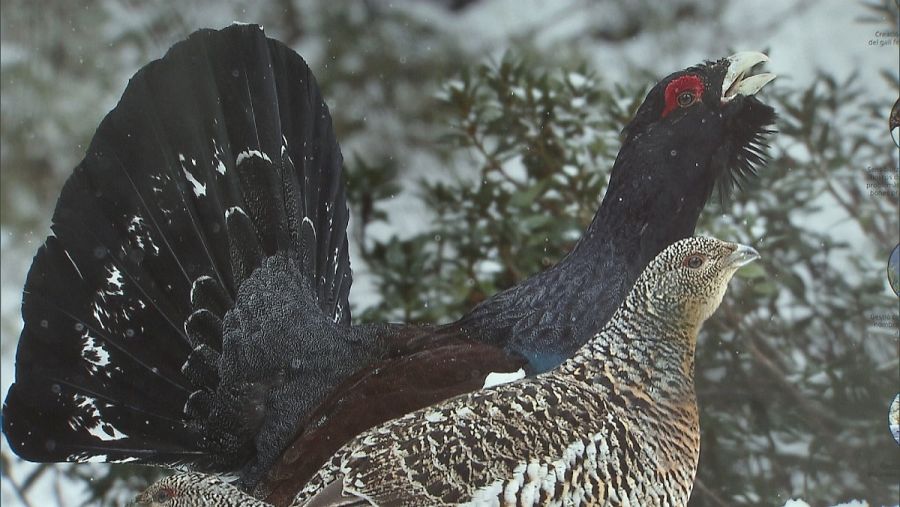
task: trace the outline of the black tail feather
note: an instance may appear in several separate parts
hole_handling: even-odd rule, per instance
[[[205,307],[201,307],[190,315],[185,323],[185,329],[195,348],[202,345],[210,348],[214,351],[219,351],[222,347],[223,324],[221,316],[217,315]]]
[[[258,240],[252,219],[240,207],[233,207],[226,211],[226,225],[230,244],[231,258],[231,268],[233,273],[238,280],[242,281],[248,278],[254,269],[260,265],[264,255]]]
[[[202,433],[190,425],[185,410],[203,411],[203,392],[214,390],[218,381],[213,366],[222,348],[222,319],[235,300],[237,288],[262,258],[282,251],[297,258],[324,314],[336,322],[349,325],[347,298],[351,281],[346,233],[348,217],[341,171],[342,158],[332,130],[330,116],[307,65],[291,49],[266,38],[258,26],[236,25],[220,31],[202,30],[172,48],[162,59],[149,64],[133,77],[116,108],[102,121],[84,159],[64,186],[53,217],[53,233],[35,256],[26,284],[22,310],[25,324],[17,351],[16,378],[3,406],[3,429],[15,453],[32,461],[131,461],[171,465],[208,463]]]
[[[223,287],[210,277],[200,277],[194,281],[191,292],[191,305],[197,308],[206,308],[219,318],[223,318],[226,311],[233,306],[234,302],[233,300]]]

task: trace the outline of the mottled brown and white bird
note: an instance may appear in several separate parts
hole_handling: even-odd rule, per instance
[[[678,241],[658,255],[646,268],[610,322],[571,358],[549,373],[463,395],[394,420],[361,434],[342,448],[297,495],[291,506],[360,505],[420,506],[425,505],[686,505],[691,493],[699,456],[699,419],[693,380],[695,340],[702,324],[720,305],[728,283],[737,269],[760,256],[752,247],[696,236]],[[265,505],[214,477],[197,474],[179,474],[158,482],[138,498],[138,504],[171,507]]]

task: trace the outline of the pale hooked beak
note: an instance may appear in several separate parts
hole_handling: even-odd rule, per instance
[[[741,244],[736,244],[736,249],[724,259],[725,266],[732,266],[737,269],[751,262],[760,258],[760,254],[753,248],[749,246]]]
[[[722,85],[721,101],[723,104],[729,102],[739,95],[748,96],[754,95],[763,87],[774,79],[777,75],[770,73],[763,73],[746,77],[745,74],[758,64],[768,61],[768,57],[763,53],[748,51],[737,53],[726,58],[729,63]]]

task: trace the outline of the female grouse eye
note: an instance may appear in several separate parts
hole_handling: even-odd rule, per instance
[[[678,105],[681,107],[686,107],[694,103],[695,97],[693,91],[687,90],[678,94],[677,99]]]
[[[164,503],[175,497],[175,493],[172,489],[168,488],[163,488],[155,493],[154,498],[155,503]]]
[[[693,254],[684,259],[683,265],[689,267],[687,268],[695,269],[699,268],[704,262],[704,257],[699,254]]]

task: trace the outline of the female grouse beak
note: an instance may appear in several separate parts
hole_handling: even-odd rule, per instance
[[[736,244],[736,249],[724,259],[724,265],[727,267],[733,267],[735,270],[755,260],[760,258],[760,254],[753,248],[749,246],[740,244]]]
[[[729,102],[739,95],[748,96],[754,95],[763,87],[774,79],[777,75],[770,73],[763,73],[747,77],[744,75],[758,64],[768,61],[768,57],[763,53],[747,51],[737,53],[726,58],[729,63],[722,85],[721,102],[724,104]]]

